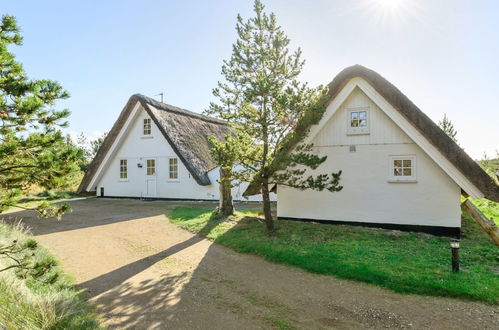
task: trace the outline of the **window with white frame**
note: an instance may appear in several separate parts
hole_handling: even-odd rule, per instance
[[[155,175],[155,159],[148,159],[146,162],[146,174],[150,176],[153,175]]]
[[[401,182],[412,182],[416,181],[416,156],[411,156],[405,155],[407,156],[390,156],[390,181]]]
[[[172,180],[177,180],[178,178],[178,159],[176,158],[169,158],[169,179]]]
[[[358,134],[369,134],[369,112],[367,108],[360,108],[358,109],[349,109],[348,111],[347,134],[353,135]]]
[[[152,122],[150,118],[146,118],[144,119],[143,120],[143,135],[151,135],[151,128]]]
[[[127,163],[127,159],[121,159],[120,162],[120,178],[121,180],[125,180],[128,179]]]

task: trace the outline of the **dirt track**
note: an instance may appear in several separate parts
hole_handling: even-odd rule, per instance
[[[5,217],[22,217],[40,242],[59,258],[67,271],[76,277],[78,284],[102,314],[109,328],[132,329],[269,329],[278,323],[292,325],[297,328],[312,329],[406,328],[421,329],[499,329],[499,311],[497,307],[451,299],[398,294],[370,285],[313,274],[295,268],[269,263],[257,257],[237,253],[186,232],[169,223],[164,214],[178,205],[205,205],[207,203],[149,202],[92,198],[72,202],[73,211],[60,222],[36,219],[33,212],[6,213]]]

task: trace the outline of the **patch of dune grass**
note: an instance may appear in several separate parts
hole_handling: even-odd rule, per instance
[[[270,238],[266,235],[264,224],[256,212],[240,212],[228,219],[221,219],[213,214],[212,210],[206,209],[178,207],[168,215],[171,221],[181,227],[204,236],[218,243],[243,253],[258,255],[270,261],[296,266],[311,272],[329,275],[375,284],[398,292],[451,297],[482,301],[491,304],[499,304],[499,251],[485,234],[466,216],[463,220],[462,237],[460,250],[462,271],[458,273],[451,272],[449,239],[419,234],[349,226],[319,224],[279,220],[277,236]]]
[[[53,256],[49,254],[47,250],[40,246],[26,232],[21,226],[11,226],[0,222],[0,247],[10,245],[15,241],[18,246],[27,246],[31,247],[15,255],[16,258],[25,259],[29,270],[22,270],[14,268],[0,272],[0,328],[14,329],[100,329],[97,316],[73,286],[73,280],[65,274]],[[0,270],[14,263],[8,258],[0,255]]]

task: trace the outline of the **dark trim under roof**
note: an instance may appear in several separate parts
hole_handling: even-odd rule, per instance
[[[114,125],[104,140],[101,147],[90,164],[79,187],[78,192],[87,191],[88,186],[95,175],[100,165],[106,156],[138,101],[143,109],[147,112],[180,159],[199,185],[211,185],[207,172],[217,167],[210,155],[208,137],[213,136],[222,139],[228,132],[228,127],[224,121],[196,113],[160,102],[140,94],[136,94],[131,96]],[[91,186],[89,190],[93,190],[96,188]]]
[[[359,77],[365,80],[398,111],[450,162],[475,186],[479,189],[486,198],[493,201],[499,202],[499,187],[489,175],[460,147],[441,129],[396,87],[376,72],[360,65],[355,65],[345,69],[338,74],[329,85],[329,102],[330,104],[350,80]],[[258,194],[259,192],[258,182],[254,181],[248,188],[244,195]]]

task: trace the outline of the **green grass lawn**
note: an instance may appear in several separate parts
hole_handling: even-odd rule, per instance
[[[464,217],[460,253],[462,270],[458,273],[451,273],[449,239],[420,234],[337,225],[314,224],[308,222],[278,221],[278,234],[272,238],[266,237],[264,224],[256,211],[239,212],[227,221],[223,221],[212,215],[212,210],[195,208],[178,207],[168,215],[170,220],[181,227],[204,236],[218,243],[243,253],[248,253],[260,256],[270,261],[296,266],[315,273],[325,274],[375,284],[398,292],[453,297],[482,301],[491,304],[499,304],[499,250],[471,219]]]
[[[27,235],[21,227],[14,227],[0,222],[0,248],[10,245],[16,239],[18,246],[30,246],[31,248],[19,254],[22,258],[27,258],[29,266],[38,265],[34,270],[26,272],[13,269],[0,272],[0,329],[100,329],[98,317],[73,286],[73,280],[65,274],[54,257],[49,254],[47,250],[37,244],[31,236]],[[0,255],[0,270],[12,264],[9,259]]]

